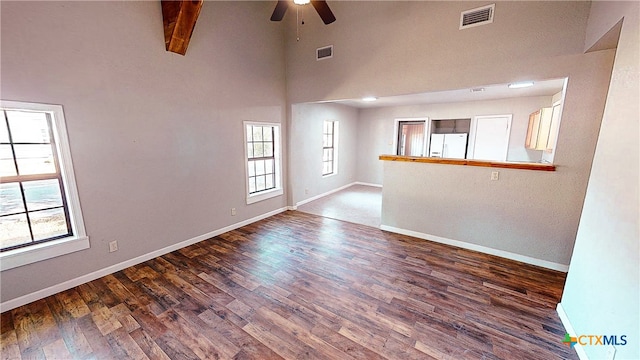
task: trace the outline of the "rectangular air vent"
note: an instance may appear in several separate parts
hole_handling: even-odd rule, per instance
[[[332,58],[333,54],[333,45],[330,45],[325,47],[319,48],[316,51],[316,59],[319,60],[325,59]]]
[[[460,24],[460,29],[465,29],[471,27],[492,23],[494,15],[495,4],[485,6],[465,11],[461,13]]]

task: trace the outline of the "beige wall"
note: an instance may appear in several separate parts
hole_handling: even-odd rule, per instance
[[[246,206],[244,193],[243,120],[285,122],[285,105],[284,54],[282,47],[282,27],[264,20],[273,5],[265,2],[205,2],[186,56],[165,52],[160,2],[154,1],[118,2],[16,2],[1,1],[1,29],[2,99],[59,104],[64,107],[80,200],[91,245],[90,249],[2,272],[2,302],[43,289],[286,206],[284,196]],[[108,253],[108,241],[118,240],[119,252]],[[232,206],[238,209],[238,216],[229,216]]]
[[[639,185],[640,143],[640,106],[640,53],[640,3],[634,2],[598,2],[593,4],[589,19],[587,48],[624,17],[615,59],[612,77],[583,209],[566,285],[561,304],[569,322],[577,334],[627,335],[628,343],[624,346],[616,346],[616,359],[640,359],[640,349],[638,345],[640,337],[640,199]],[[589,359],[605,359],[607,348],[603,346],[585,346],[584,350]]]

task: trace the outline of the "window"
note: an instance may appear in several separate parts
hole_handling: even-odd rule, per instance
[[[331,175],[337,173],[337,141],[338,121],[324,121],[323,128],[323,164],[322,175],[324,176]]]
[[[63,115],[62,106],[1,101],[0,139],[0,256],[4,270],[90,247],[82,221]]]
[[[247,186],[247,203],[249,204],[283,194],[281,182],[280,167],[280,128],[279,124],[245,122],[246,164]]]

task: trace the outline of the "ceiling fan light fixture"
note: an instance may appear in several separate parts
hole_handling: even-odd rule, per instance
[[[523,82],[511,83],[507,86],[511,89],[513,89],[524,88],[529,87],[534,85],[534,82],[532,81],[525,81]]]
[[[293,0],[294,4],[301,5],[309,4],[310,2],[310,0]]]

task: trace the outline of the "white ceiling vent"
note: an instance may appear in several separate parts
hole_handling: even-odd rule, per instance
[[[325,47],[319,48],[316,51],[316,58],[317,60],[321,60],[325,59],[332,58],[333,54],[333,45],[330,45]]]
[[[465,29],[471,27],[488,24],[493,22],[494,14],[495,4],[485,6],[465,11],[461,13],[460,24],[460,29]]]

